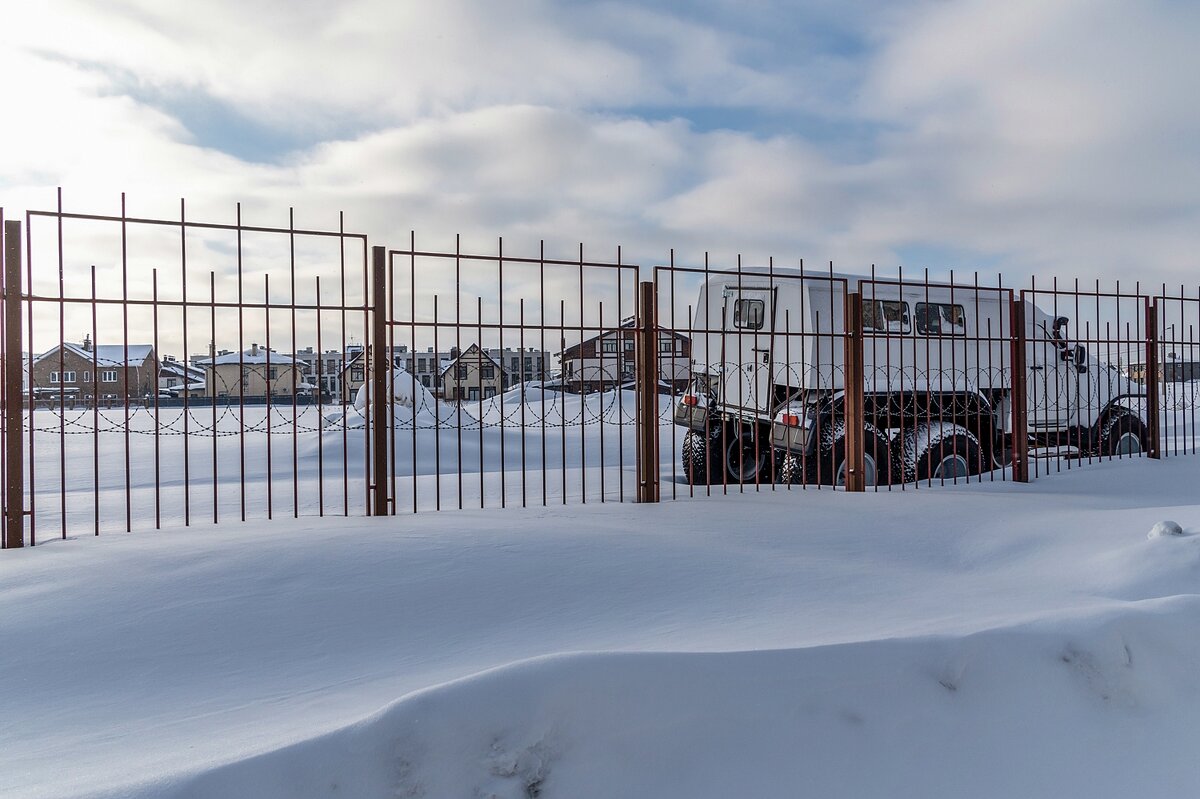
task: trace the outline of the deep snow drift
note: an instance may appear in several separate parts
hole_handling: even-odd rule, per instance
[[[1200,768],[1189,750],[1200,708],[1200,507],[1193,499],[1200,458],[1094,464],[1022,486],[999,482],[852,495],[833,491],[766,490],[646,506],[618,505],[452,512],[381,519],[314,519],[78,538],[0,555],[0,795],[17,797],[699,797],[762,796],[1176,797],[1200,794]],[[1146,536],[1166,519],[1180,523],[1183,535]]]

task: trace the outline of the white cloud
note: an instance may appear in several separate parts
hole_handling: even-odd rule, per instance
[[[335,209],[347,210],[347,224],[385,242],[404,240],[409,229],[443,243],[456,230],[487,247],[501,234],[516,247],[545,238],[562,251],[582,241],[660,261],[672,245],[695,261],[708,248],[722,258],[834,260],[849,269],[895,265],[908,250],[944,249],[1014,270],[1116,275],[1132,269],[1158,280],[1193,274],[1200,218],[1200,112],[1194,107],[1200,65],[1193,49],[1200,13],[1182,4],[1096,2],[924,3],[876,8],[858,19],[820,4],[810,16],[860,31],[862,53],[821,52],[805,40],[791,54],[767,21],[726,30],[732,10],[713,2],[688,15],[631,4],[475,3],[214,3],[203,14],[149,1],[99,5],[64,1],[23,6],[21,23],[0,34],[3,72],[26,77],[10,84],[23,115],[0,154],[1,199],[8,208],[51,204],[50,186],[63,185],[77,210],[113,210],[122,188],[139,211],[173,216],[183,195],[195,215],[229,222],[235,200],[277,225],[294,204],[301,224],[336,226]],[[276,129],[302,129],[320,142],[267,165],[250,164],[206,144],[141,90],[203,92]],[[757,113],[797,122],[762,133],[734,124]],[[695,105],[730,109],[704,127],[686,121]],[[763,14],[783,15],[790,9],[765,2]]]

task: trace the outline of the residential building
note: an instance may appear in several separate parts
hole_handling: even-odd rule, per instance
[[[634,380],[636,365],[636,331],[633,319],[628,319],[617,329],[604,332],[565,349],[559,355],[563,383],[566,388],[583,393],[605,390]],[[660,383],[675,390],[681,390],[686,387],[690,374],[691,340],[686,336],[674,331],[660,331],[658,335],[658,373]]]
[[[170,394],[174,396],[180,396],[186,394],[190,396],[205,396],[205,372],[204,368],[179,361],[172,356],[166,355],[159,364],[158,382],[157,386],[159,394]]]
[[[492,397],[502,392],[507,384],[503,369],[497,361],[475,343],[447,362],[440,374],[441,397],[450,401],[476,401]]]
[[[229,397],[287,397],[310,393],[315,386],[305,381],[298,362],[290,356],[254,344],[242,352],[230,352],[197,361],[205,370],[206,396],[218,398]]]
[[[158,365],[153,346],[149,344],[93,344],[88,335],[82,344],[62,343],[34,358],[31,368],[34,396],[50,401],[75,398],[89,401],[93,398],[123,401],[152,396],[157,390]]]

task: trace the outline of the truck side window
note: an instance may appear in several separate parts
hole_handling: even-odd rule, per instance
[[[936,335],[965,335],[966,330],[964,306],[957,304],[931,303],[916,303],[915,310],[917,330],[921,334]]]
[[[765,318],[765,304],[763,300],[757,299],[739,299],[735,301],[733,323],[735,328],[742,329],[758,330],[763,327]]]
[[[899,301],[875,300],[864,298],[862,302],[863,308],[863,329],[907,333],[910,329],[910,323],[907,303]]]

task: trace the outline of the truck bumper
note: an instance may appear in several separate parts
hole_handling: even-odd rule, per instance
[[[796,454],[802,454],[807,450],[809,439],[809,428],[801,426],[790,426],[777,423],[773,423],[771,429],[770,441],[772,447]]]
[[[688,406],[681,403],[676,405],[674,416],[674,424],[693,430],[702,431],[706,430],[708,415],[707,408],[700,406]]]

